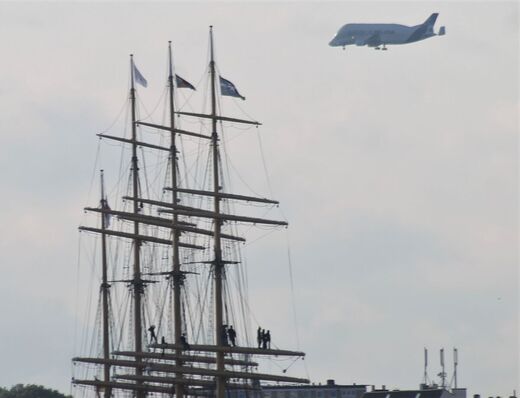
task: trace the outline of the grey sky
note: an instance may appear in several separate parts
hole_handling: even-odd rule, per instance
[[[223,76],[235,82],[247,100],[240,106],[265,125],[260,129],[274,193],[290,223],[288,235],[291,247],[301,348],[309,354],[306,363],[313,382],[333,378],[342,383],[365,383],[404,388],[417,386],[422,377],[422,347],[431,348],[431,377],[438,371],[437,349],[458,347],[460,352],[460,384],[483,396],[507,396],[519,389],[518,294],[518,2],[462,2],[190,3],[4,3],[0,3],[0,46],[2,50],[0,97],[1,156],[3,205],[1,209],[2,288],[0,292],[0,384],[40,383],[68,391],[74,344],[77,232],[88,193],[97,143],[95,135],[111,124],[126,98],[128,55],[131,51],[151,87],[140,92],[145,106],[152,108],[164,86],[167,40],[173,40],[177,72],[190,81],[201,79],[205,67],[209,24],[215,25],[217,60]],[[284,250],[275,244],[287,239],[285,233],[247,247],[251,294],[256,318],[274,325],[280,346],[295,344],[290,304],[274,313],[264,297],[276,297],[276,302],[290,302],[288,273]],[[366,48],[333,49],[326,45],[337,29],[346,22],[393,22],[411,25],[421,23],[433,12],[441,13],[436,26],[446,25],[447,35],[381,52]],[[268,193],[253,132],[250,143],[244,134],[231,149],[244,178],[258,180],[257,191]],[[232,102],[223,101],[227,111],[237,112]],[[268,261],[273,250],[279,261]]]

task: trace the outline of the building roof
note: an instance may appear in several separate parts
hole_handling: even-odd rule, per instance
[[[407,390],[403,391],[395,390],[396,391],[385,390],[368,392],[363,395],[363,398],[440,398],[443,394],[444,390],[440,389],[429,389],[427,390]]]
[[[336,384],[312,384],[308,385],[262,385],[262,389],[267,390],[276,390],[299,389],[328,389],[349,388],[353,388],[351,389],[360,388],[365,389],[369,385],[359,384],[346,385]],[[379,395],[377,398],[381,398]]]

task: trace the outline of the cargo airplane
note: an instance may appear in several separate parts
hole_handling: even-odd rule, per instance
[[[445,26],[440,27],[438,33],[434,33],[433,28],[439,13],[433,13],[424,23],[414,26],[408,26],[397,24],[386,24],[354,23],[344,25],[336,34],[329,44],[331,47],[343,47],[344,50],[347,45],[366,46],[373,47],[377,50],[381,49],[386,50],[387,45],[407,44],[423,40],[437,35],[441,36],[445,34]]]

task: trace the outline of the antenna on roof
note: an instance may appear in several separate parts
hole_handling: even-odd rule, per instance
[[[441,348],[440,351],[440,357],[441,371],[438,375],[441,379],[441,387],[444,388],[446,387],[446,376],[444,358],[444,348]]]
[[[457,386],[457,375],[458,357],[458,352],[457,348],[453,348],[453,352],[454,370],[453,376],[454,382],[454,387],[456,390]]]
[[[424,385],[428,385],[428,376],[427,372],[428,360],[428,352],[427,348],[424,348]]]

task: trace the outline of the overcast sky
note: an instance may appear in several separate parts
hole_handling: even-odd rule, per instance
[[[289,233],[281,232],[278,241],[290,240],[300,346],[308,355],[306,362],[312,382],[333,378],[339,383],[365,383],[400,388],[416,387],[421,381],[423,347],[431,348],[431,377],[438,373],[437,349],[458,347],[460,360],[459,385],[483,396],[508,396],[519,389],[518,154],[518,2],[331,2],[57,3],[0,3],[0,8],[0,77],[2,204],[1,208],[0,386],[34,382],[69,392],[76,320],[77,232],[89,191],[97,145],[95,134],[110,126],[127,97],[128,53],[133,53],[151,88],[140,91],[144,103],[152,109],[164,85],[167,40],[173,40],[177,70],[185,78],[199,82],[206,66],[208,26],[214,24],[219,68],[223,76],[235,82],[247,100],[239,105],[265,125],[260,129],[273,192],[290,224]],[[251,294],[256,318],[271,326],[281,347],[295,345],[291,306],[273,313],[268,297],[281,303],[290,303],[288,265],[271,262],[262,244],[247,246]],[[408,45],[391,47],[386,53],[367,48],[330,48],[327,44],[337,29],[346,22],[422,23],[433,11],[440,13],[435,29],[445,24],[447,35]],[[260,162],[244,176],[266,181]],[[248,156],[238,144],[237,164],[247,164]],[[232,100],[224,99],[225,107],[235,110]]]

